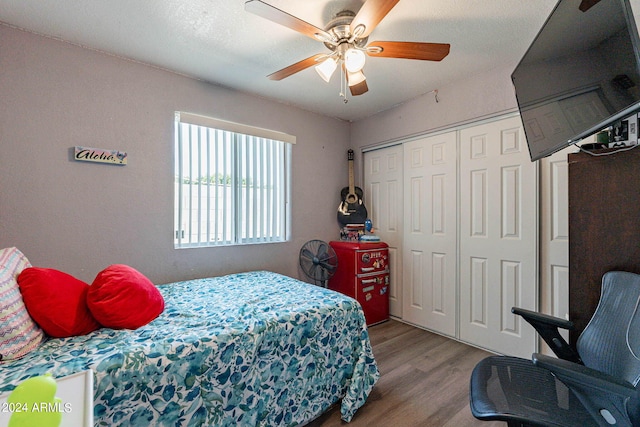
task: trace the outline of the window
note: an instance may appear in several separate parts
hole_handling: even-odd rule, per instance
[[[175,248],[281,242],[289,239],[290,230],[290,169],[291,147],[296,137],[277,132],[185,113],[176,113],[175,160]]]

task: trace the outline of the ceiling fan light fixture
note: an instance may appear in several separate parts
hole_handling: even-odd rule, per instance
[[[347,71],[347,78],[348,84],[350,87],[355,86],[361,83],[366,80],[366,78],[363,73],[362,71],[352,72]]]
[[[361,71],[365,64],[366,57],[363,51],[352,47],[347,49],[344,55],[345,66],[348,72],[355,73]]]
[[[324,81],[328,83],[331,79],[332,75],[337,67],[337,63],[335,59],[331,57],[329,57],[321,63],[314,67],[316,71]]]

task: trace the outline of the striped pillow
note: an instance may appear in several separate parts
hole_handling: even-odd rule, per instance
[[[26,309],[17,282],[18,275],[26,268],[31,266],[26,257],[16,248],[0,249],[0,362],[21,357],[38,346],[44,338],[44,333],[31,318]]]

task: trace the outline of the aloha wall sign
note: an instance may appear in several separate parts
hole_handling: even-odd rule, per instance
[[[116,150],[108,150],[104,149],[75,146],[74,155],[75,160],[79,161],[83,161],[101,163],[120,165],[127,165],[127,154],[128,153]]]

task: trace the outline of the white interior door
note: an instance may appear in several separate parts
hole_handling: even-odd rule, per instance
[[[568,223],[568,166],[567,155],[577,149],[570,147],[540,160],[541,188],[540,198],[541,202],[540,263],[540,312],[558,317],[568,319],[569,304],[568,277],[569,272],[568,263],[569,242]],[[551,350],[541,341],[543,352],[552,354]],[[569,338],[567,332],[562,332],[565,336],[565,340]]]
[[[537,164],[530,161],[525,138],[518,116],[467,128],[460,130],[460,339],[497,352],[529,358],[536,349],[536,334],[525,321],[511,313],[511,307],[516,306],[537,310],[537,259]]]
[[[369,216],[372,221],[375,232],[383,241],[389,245],[390,281],[389,295],[390,315],[395,317],[402,318],[402,261],[403,195],[403,149],[401,144],[364,153],[364,192],[364,196]]]
[[[455,131],[406,142],[404,146],[404,185],[405,191],[404,206],[403,311],[403,319],[411,323],[421,326],[452,336],[456,336],[457,208],[457,135]]]

